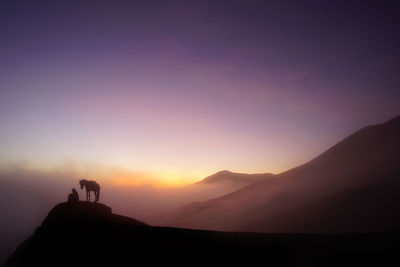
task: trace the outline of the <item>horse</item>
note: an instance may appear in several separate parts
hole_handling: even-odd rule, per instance
[[[86,201],[89,201],[90,203],[90,193],[92,190],[95,195],[95,199],[94,201],[96,204],[99,200],[100,194],[100,187],[98,183],[94,181],[90,181],[83,179],[79,182],[82,191],[83,187],[85,187],[86,191]]]

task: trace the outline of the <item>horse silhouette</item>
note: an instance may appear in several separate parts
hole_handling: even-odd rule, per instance
[[[100,187],[98,183],[94,181],[90,181],[83,179],[79,181],[79,183],[82,190],[84,186],[86,190],[86,201],[89,201],[90,203],[90,192],[93,191],[95,198],[94,202],[96,203],[99,201],[100,193]]]

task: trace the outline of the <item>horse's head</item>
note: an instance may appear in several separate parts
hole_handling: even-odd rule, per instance
[[[86,180],[83,179],[79,181],[79,183],[82,190],[85,184]]]

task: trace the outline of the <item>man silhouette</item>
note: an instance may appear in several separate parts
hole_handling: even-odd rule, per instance
[[[72,194],[71,192],[68,196],[68,202],[77,202],[79,201],[79,197],[78,193],[75,189],[74,187],[72,190]]]

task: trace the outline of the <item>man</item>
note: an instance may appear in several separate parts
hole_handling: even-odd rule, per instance
[[[72,190],[72,194],[71,192],[68,196],[68,202],[78,202],[79,200],[79,195],[77,191],[76,191],[74,187]]]

